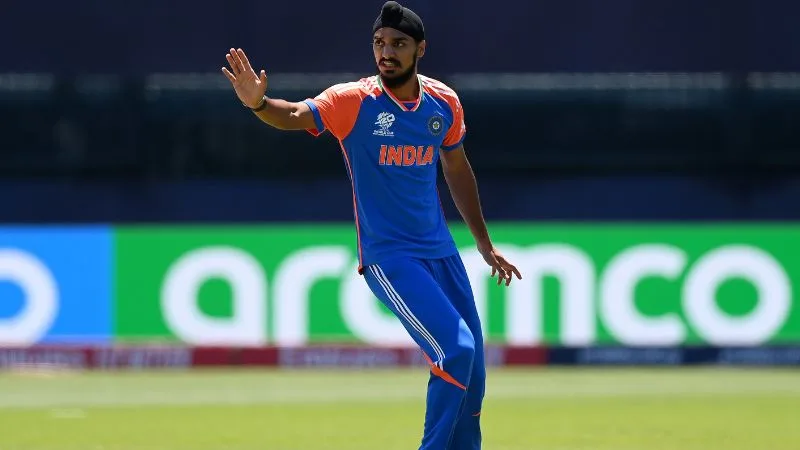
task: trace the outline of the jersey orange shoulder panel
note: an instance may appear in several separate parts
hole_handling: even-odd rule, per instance
[[[340,83],[330,87],[311,100],[318,109],[324,126],[323,130],[309,130],[312,134],[319,135],[327,129],[340,141],[347,137],[355,125],[363,101],[367,96],[378,94],[379,88],[372,78],[365,78],[356,82]]]
[[[440,81],[420,75],[423,82],[424,89],[431,95],[447,102],[451,109],[453,114],[453,122],[446,134],[442,146],[451,146],[460,142],[463,138],[466,132],[463,108],[455,91]]]

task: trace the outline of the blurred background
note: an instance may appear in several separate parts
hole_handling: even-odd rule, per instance
[[[792,25],[800,7],[789,1],[670,2],[534,2],[499,0],[488,9],[454,0],[406,2],[425,19],[430,49],[419,70],[452,86],[462,97],[469,128],[468,152],[480,179],[487,216],[493,220],[797,220],[800,131],[798,127],[800,53],[794,51],[800,32]],[[87,2],[7,2],[0,17],[0,48],[6,56],[0,64],[1,170],[6,191],[0,212],[3,222],[142,222],[351,220],[349,185],[335,141],[271,130],[242,108],[220,71],[228,47],[244,47],[257,67],[269,71],[271,95],[295,100],[313,96],[332,84],[374,74],[368,34],[382,2],[344,4],[323,1],[273,2],[238,0],[227,2]],[[302,189],[315,185],[313,199]]]
[[[270,129],[242,107],[221,71],[229,47],[243,47],[256,68],[269,72],[271,96],[295,100],[312,97],[333,84],[374,74],[369,32],[383,2],[145,1],[65,1],[4,2],[0,22],[0,217],[5,281],[0,283],[0,339],[11,344],[82,342],[164,341],[203,345],[256,345],[355,342],[403,344],[402,330],[380,332],[383,316],[356,312],[367,294],[350,271],[355,260],[350,186],[335,139]],[[490,4],[452,0],[406,0],[424,18],[429,44],[420,72],[444,81],[458,92],[465,109],[468,134],[465,146],[478,178],[484,211],[496,240],[514,254],[531,281],[516,290],[485,292],[489,282],[449,196],[444,194],[445,209],[467,261],[491,342],[524,346],[657,345],[778,345],[800,341],[800,322],[795,293],[800,266],[800,101],[799,4],[787,1],[558,1],[495,0]],[[572,263],[559,262],[565,254],[579,256]]]
[[[333,84],[372,75],[371,27],[384,1],[156,0],[1,1],[0,6],[0,366],[0,450],[418,449],[425,404],[426,363],[396,319],[375,299],[358,274],[351,186],[335,139],[269,129],[240,104],[221,70],[229,47],[243,47],[255,67],[269,72],[269,95],[295,101],[314,96]],[[470,278],[484,330],[489,378],[481,419],[487,449],[797,450],[800,446],[797,370],[719,370],[719,366],[800,366],[800,26],[800,3],[789,0],[491,0],[405,0],[425,21],[429,48],[419,70],[455,88],[464,107],[468,132],[465,147],[477,176],[484,212],[494,241],[524,274],[507,289],[495,286],[442,181],[443,205]],[[604,370],[601,366],[714,366],[662,370]]]

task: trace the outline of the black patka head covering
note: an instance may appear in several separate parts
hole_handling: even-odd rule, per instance
[[[376,20],[373,27],[373,33],[379,29],[385,27],[394,28],[410,36],[419,42],[425,39],[424,27],[421,19],[416,13],[394,1],[388,1],[383,5],[381,13]]]

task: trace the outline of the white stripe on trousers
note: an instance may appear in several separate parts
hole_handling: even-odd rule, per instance
[[[414,315],[388,280],[379,265],[370,266],[371,271],[383,288],[387,296],[395,307],[404,318],[410,323],[413,328],[417,330],[433,349],[439,359],[435,363],[439,368],[443,370],[444,352],[437,342],[430,333]]]

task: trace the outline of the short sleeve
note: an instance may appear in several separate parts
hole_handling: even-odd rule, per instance
[[[464,141],[466,134],[466,129],[463,108],[457,96],[454,94],[447,99],[447,101],[453,111],[453,121],[444,138],[442,146],[443,150],[452,150],[460,146]]]
[[[318,136],[328,129],[337,139],[342,140],[349,135],[354,127],[364,96],[363,91],[357,83],[345,83],[330,87],[312,99],[306,99],[305,103],[309,106],[314,116],[316,128],[307,130],[312,134]]]

